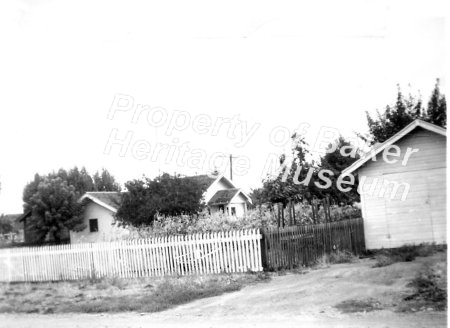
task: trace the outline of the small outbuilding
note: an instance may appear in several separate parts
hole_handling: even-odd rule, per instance
[[[446,244],[446,129],[420,120],[415,120],[395,135],[368,153],[345,170],[343,174],[357,174],[359,178],[359,190],[361,197],[362,213],[364,221],[366,249],[393,248],[408,244],[433,243]]]
[[[121,200],[121,196],[120,192],[86,192],[79,200],[85,204],[83,218],[84,216],[83,222],[86,227],[84,230],[78,232],[70,231],[70,243],[89,243],[111,241],[120,239],[129,233],[127,229],[120,227],[115,220],[114,216],[120,206]]]

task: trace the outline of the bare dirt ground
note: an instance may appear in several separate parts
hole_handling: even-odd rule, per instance
[[[412,262],[395,263],[385,267],[373,268],[374,261],[365,259],[353,264],[339,264],[312,270],[302,274],[289,273],[281,276],[273,276],[271,280],[246,287],[239,291],[215,297],[198,300],[163,312],[150,314],[138,313],[100,314],[91,315],[85,314],[14,314],[0,315],[0,326],[20,328],[81,327],[184,327],[188,326],[205,327],[343,327],[447,327],[447,312],[425,308],[403,307],[399,310],[405,296],[411,293],[411,287],[406,286],[420,271],[437,263],[446,263],[446,253],[438,253],[430,257],[418,258]],[[355,301],[368,302],[375,305],[375,311],[348,313],[334,306],[350,300]],[[447,270],[442,265],[440,270]]]

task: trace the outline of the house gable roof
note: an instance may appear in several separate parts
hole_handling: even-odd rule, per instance
[[[238,194],[242,194],[246,199],[248,202],[252,203],[250,197],[248,196],[238,188],[234,188],[230,189],[220,190],[215,193],[208,202],[208,205],[224,205],[229,204],[234,197]]]
[[[430,123],[417,119],[412,122],[403,129],[390,138],[384,142],[380,144],[374,149],[370,150],[367,154],[342,171],[342,174],[349,174],[357,170],[372,158],[376,156],[380,153],[387,147],[394,144],[404,137],[411,133],[414,130],[419,127],[424,129],[446,137],[446,129]]]
[[[80,198],[80,202],[84,201],[89,200],[115,213],[116,213],[120,206],[121,202],[121,192],[87,192]]]
[[[211,205],[223,205],[228,204],[239,191],[239,189],[233,188],[234,189],[229,189],[221,190],[217,191],[209,201],[208,204]]]
[[[218,176],[210,177],[212,176],[204,175],[199,175],[195,176],[185,177],[188,179],[190,179],[199,183],[206,189],[208,189],[216,180]]]

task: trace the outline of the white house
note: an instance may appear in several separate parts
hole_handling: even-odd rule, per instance
[[[435,243],[441,244],[446,243],[446,129],[420,120],[416,120],[399,132],[344,170],[342,174],[359,174],[362,211],[364,222],[366,249],[392,248],[399,247],[406,244]]]
[[[78,232],[70,231],[70,239],[71,243],[89,243],[115,240],[119,239],[128,234],[128,230],[118,226],[113,216],[117,211],[120,205],[121,196],[119,192],[88,192],[80,198],[80,201],[85,203],[84,219],[84,223],[86,227],[83,231]]]
[[[114,215],[120,206],[121,197],[120,192],[88,192],[79,199],[85,203],[84,222],[86,228],[82,231],[78,232],[70,231],[70,237],[71,243],[96,242],[116,240],[122,238],[129,233],[128,230],[120,227],[115,222]],[[221,212],[238,217],[246,215],[247,211],[247,204],[251,202],[251,198],[235,186],[232,181],[222,175],[211,177],[207,175],[200,175],[188,178],[199,181],[206,189],[204,196],[204,200],[208,208],[211,213]]]
[[[247,215],[247,205],[252,203],[250,197],[240,189],[236,187],[232,181],[222,174],[214,177],[211,177],[207,175],[202,175],[190,177],[192,179],[196,179],[202,183],[207,188],[204,196],[204,200],[211,214],[221,212],[232,216],[241,217]]]

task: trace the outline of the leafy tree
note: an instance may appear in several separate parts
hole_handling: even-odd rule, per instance
[[[98,171],[94,174],[93,179],[94,187],[95,191],[121,191],[121,189],[120,184],[116,182],[114,177],[104,168],[103,167],[101,173]]]
[[[284,210],[289,203],[294,203],[306,201],[310,203],[316,198],[322,198],[322,190],[315,185],[317,170],[314,161],[310,162],[307,159],[309,154],[308,145],[303,138],[294,134],[292,137],[292,157],[290,163],[284,154],[280,156],[280,169],[276,177],[269,176],[264,179],[262,190],[258,192],[258,201],[261,203],[269,203],[272,210],[274,204],[281,204],[280,214],[278,217],[278,225],[284,225]]]
[[[164,173],[164,174],[152,180],[148,178],[144,178],[140,180],[133,180],[124,184],[128,192],[123,193],[121,206],[116,214],[117,220],[125,225],[139,226],[144,225],[151,225],[155,219],[157,215],[168,216],[175,216],[184,214],[189,215],[193,215],[198,213],[204,208],[203,199],[203,194],[206,189],[198,180],[187,177],[183,178],[179,176],[174,176]]]
[[[50,239],[58,243],[62,241],[68,230],[79,230],[83,229],[82,205],[78,201],[78,195],[74,187],[59,177],[39,177],[37,174],[34,181],[25,189],[24,195],[25,207],[32,211],[32,219],[28,228],[32,231],[37,241],[43,241],[49,234]]]
[[[6,234],[11,232],[14,231],[14,227],[12,222],[9,220],[8,219],[6,215],[2,214],[0,216],[0,234]]]
[[[295,134],[292,137],[293,142],[292,153],[292,159],[291,163],[287,163],[287,157],[283,154],[280,158],[280,168],[286,167],[284,170],[280,170],[278,174],[275,178],[271,177],[267,177],[263,182],[263,198],[272,203],[282,203],[285,207],[290,200],[301,201],[305,200],[309,202],[313,199],[314,195],[320,194],[320,192],[314,184],[316,172],[314,161],[310,162],[307,159],[309,152],[307,143]]]
[[[390,138],[410,123],[416,119],[420,119],[446,128],[446,103],[445,96],[441,94],[439,86],[439,79],[437,81],[428,104],[427,109],[424,109],[420,97],[416,98],[410,96],[405,99],[399,87],[396,101],[393,106],[387,105],[383,114],[377,109],[376,117],[372,117],[367,111],[366,114],[370,133],[373,137],[370,144],[381,143]],[[363,139],[368,140],[363,135],[359,134]]]
[[[333,175],[329,177],[331,179],[332,183],[331,187],[322,191],[323,194],[330,197],[336,204],[345,203],[352,203],[359,200],[360,198],[357,188],[358,184],[355,176],[355,182],[353,186],[349,185],[345,185],[346,188],[351,187],[351,191],[345,192],[340,191],[337,186],[337,181],[343,170],[348,167],[361,157],[354,145],[347,141],[342,137],[341,137],[335,141],[335,150],[332,152],[327,152],[321,159],[320,166],[319,164],[320,169],[326,169],[332,171]],[[344,178],[345,181],[349,181],[349,178]],[[332,146],[330,144],[328,150],[330,150]],[[343,154],[347,155],[349,156],[344,156]]]

